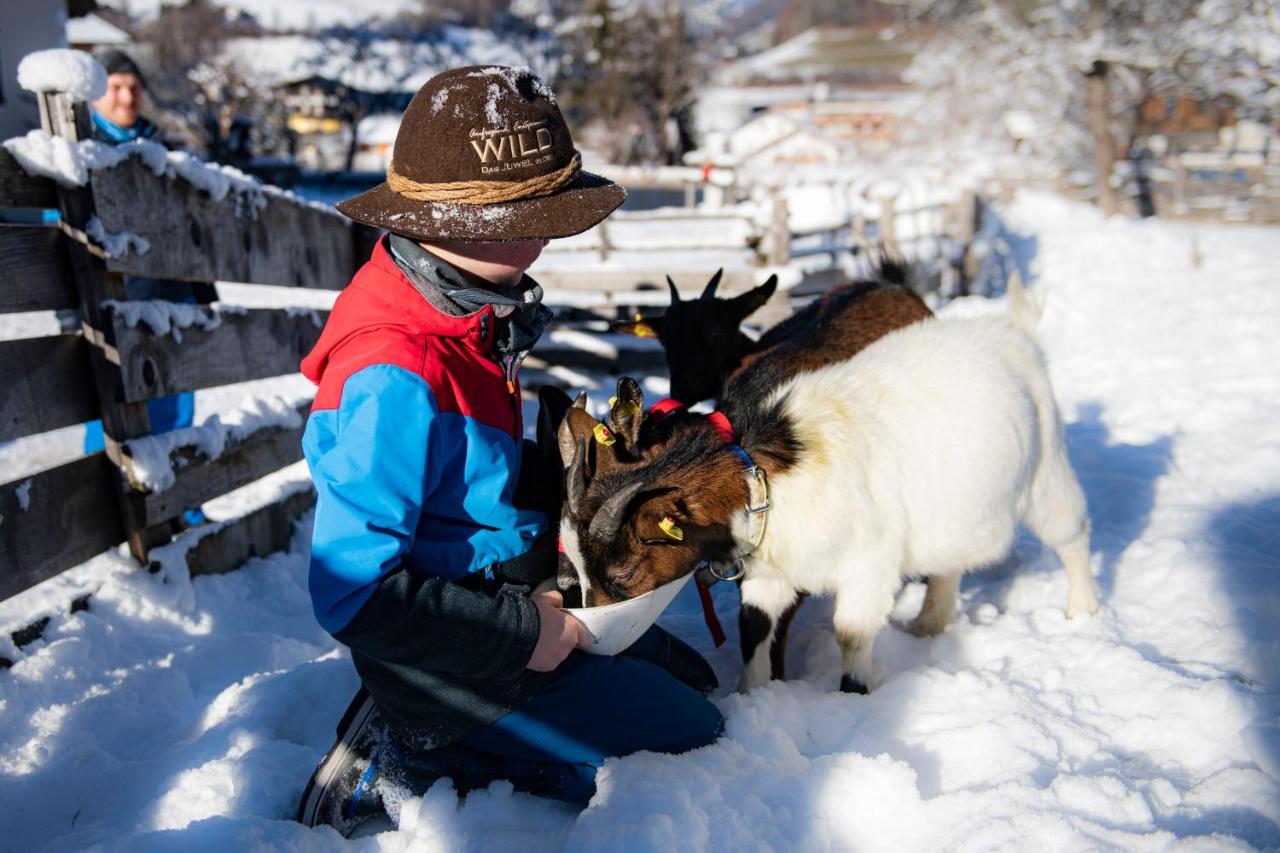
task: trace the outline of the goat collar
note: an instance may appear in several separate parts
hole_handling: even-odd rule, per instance
[[[745,511],[747,515],[747,533],[745,539],[735,535],[736,552],[731,574],[722,574],[719,569],[712,567],[711,572],[717,579],[736,580],[743,575],[742,560],[759,548],[764,536],[768,511],[771,507],[766,471],[756,464],[744,448],[736,442],[736,432],[725,414],[717,409],[707,416],[709,422],[726,445],[729,451],[739,457],[746,469],[748,493],[748,501]],[[660,419],[677,410],[687,408],[674,398],[666,398],[656,402],[649,411]]]

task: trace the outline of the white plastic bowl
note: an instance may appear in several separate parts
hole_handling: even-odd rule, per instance
[[[610,656],[617,654],[630,646],[653,625],[658,617],[693,576],[691,573],[635,598],[609,605],[587,608],[566,608],[565,612],[577,619],[585,626],[593,641],[582,650],[591,654]]]

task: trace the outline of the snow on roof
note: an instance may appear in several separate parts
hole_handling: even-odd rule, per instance
[[[367,116],[359,121],[357,132],[358,138],[361,143],[370,145],[393,144],[399,129],[402,117],[400,114],[381,113]]]
[[[120,45],[130,43],[130,36],[126,33],[93,13],[86,16],[68,19],[65,32],[67,43],[75,45]]]
[[[318,77],[336,80],[352,88],[371,93],[415,91],[430,78],[447,69],[467,65],[524,65],[539,57],[520,55],[519,47],[501,40],[490,31],[446,25],[442,30],[440,39],[432,42],[415,42],[390,39],[376,39],[358,44],[349,40],[296,35],[232,39],[224,49],[224,55],[240,67],[259,85],[278,86]]]
[[[18,83],[24,90],[38,93],[53,92],[66,92],[76,101],[94,100],[102,96],[106,89],[106,73],[100,64],[90,55],[82,51],[58,48],[29,53],[20,61],[18,68]]]
[[[279,30],[357,25],[369,19],[390,17],[422,7],[420,0],[362,0],[357,5],[345,0],[247,0],[213,0],[214,5],[236,12],[243,12],[253,16],[264,28]],[[99,0],[100,5],[118,10],[142,20],[154,18],[162,6],[171,4],[172,0]]]

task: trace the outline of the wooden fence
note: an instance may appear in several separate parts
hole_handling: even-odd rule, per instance
[[[341,217],[285,195],[242,186],[217,199],[186,179],[155,173],[137,156],[109,168],[91,172],[86,186],[69,188],[27,173],[0,148],[0,207],[58,209],[62,220],[57,227],[0,226],[0,314],[40,311],[79,312],[79,329],[61,334],[0,342],[5,388],[0,397],[0,442],[101,418],[107,450],[0,485],[0,599],[8,598],[126,540],[134,557],[145,567],[154,548],[169,542],[182,512],[259,479],[301,458],[301,427],[267,426],[228,444],[215,460],[186,447],[174,450],[174,484],[161,492],[141,485],[127,442],[152,434],[147,399],[293,372],[319,336],[324,312],[259,309],[220,313],[218,325],[184,328],[180,345],[171,335],[154,333],[144,322],[131,326],[109,300],[126,301],[125,276],[205,282],[217,280],[335,290],[347,284],[370,236]],[[221,572],[286,546],[293,521],[313,504],[313,493],[304,491],[211,530],[187,556],[193,574]],[[44,130],[70,140],[90,138],[87,111],[63,94],[39,95]],[[150,250],[110,256],[84,233],[99,227],[107,234],[130,232],[148,241]],[[14,640],[35,639],[28,629]]]
[[[1137,165],[1124,160],[1118,165],[1116,173],[1118,213],[1137,216],[1143,212],[1140,197],[1145,189],[1156,216],[1184,221],[1280,224],[1280,162],[1275,155],[1233,155],[1223,152],[1185,152]],[[1080,200],[1095,202],[1096,190],[1089,180],[1074,176],[1006,170],[990,179],[1000,198],[1008,200],[1018,188],[1056,192]]]

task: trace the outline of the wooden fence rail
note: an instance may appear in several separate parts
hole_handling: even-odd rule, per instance
[[[330,211],[176,156],[154,172],[156,150],[90,173],[86,186],[69,188],[27,173],[0,148],[0,207],[57,209],[60,227],[0,226],[0,314],[48,311],[79,313],[79,329],[60,334],[0,341],[0,360],[6,367],[4,394],[0,394],[0,441],[15,440],[100,418],[104,424],[106,450],[0,485],[0,599],[12,596],[125,540],[144,566],[154,548],[169,542],[183,511],[244,486],[299,460],[307,403],[298,404],[292,423],[264,427],[228,440],[217,458],[206,458],[193,447],[178,447],[169,455],[174,481],[165,489],[144,486],[129,443],[152,434],[145,401],[177,393],[293,373],[318,338],[328,312],[128,304],[126,276],[197,282],[227,280],[254,284],[333,289],[344,287],[366,253],[370,234]],[[314,494],[305,487],[243,517],[186,534],[188,567],[195,573],[218,572],[287,546],[294,520],[314,503]],[[86,108],[59,94],[39,95],[45,132],[75,141],[89,135]],[[147,320],[167,316],[188,326],[157,334]],[[109,236],[130,233],[130,250],[111,256]],[[18,632],[25,642],[40,634],[34,630]],[[94,232],[107,246],[84,236]]]

